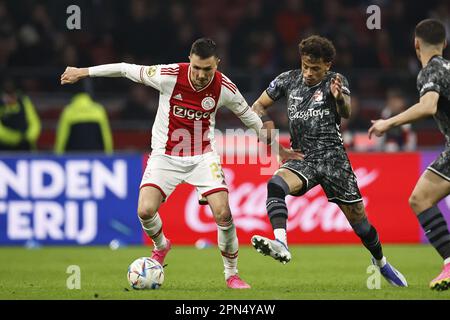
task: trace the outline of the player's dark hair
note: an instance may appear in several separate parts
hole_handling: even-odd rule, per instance
[[[212,39],[208,38],[200,38],[195,41],[192,45],[190,53],[191,55],[194,54],[198,56],[202,59],[206,59],[213,56],[218,58],[217,52],[217,48],[216,44]]]
[[[305,55],[310,56],[315,60],[324,59],[322,60],[328,63],[333,61],[336,54],[335,48],[331,41],[326,38],[317,35],[313,35],[301,41],[299,45],[300,55],[303,56]]]
[[[445,27],[440,21],[433,19],[425,19],[417,24],[415,28],[415,36],[421,39],[425,42],[431,45],[436,45],[441,44],[445,41],[446,35]]]

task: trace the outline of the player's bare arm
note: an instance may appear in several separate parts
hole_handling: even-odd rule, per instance
[[[274,132],[275,126],[273,121],[268,116],[267,110],[274,102],[268,95],[265,90],[258,99],[254,102],[252,106],[252,110],[260,117],[263,123],[262,132],[264,141],[268,144],[272,144],[272,137],[274,137]]]
[[[395,127],[405,124],[409,123],[431,116],[435,114],[437,110],[437,105],[439,98],[439,93],[431,91],[423,95],[418,103],[409,108],[403,112],[391,118],[384,120],[372,120],[373,125],[369,129],[368,133],[370,139],[373,134],[379,137],[383,135],[387,131]]]
[[[268,144],[273,146],[274,150],[279,150],[279,160],[282,162],[291,159],[295,159],[299,160],[303,159],[304,155],[295,150],[284,148],[283,146],[279,145],[275,138],[275,125],[273,121],[268,117],[267,110],[274,102],[268,95],[265,90],[258,99],[254,102],[252,106],[252,110],[259,116],[263,122],[263,126],[261,132],[261,139]]]
[[[254,103],[252,106],[252,110],[255,112],[262,118],[267,115],[267,110],[274,102],[268,95],[265,90],[261,95]],[[268,121],[262,121],[264,122],[262,123],[266,122]],[[267,120],[270,121],[272,120]]]
[[[343,84],[342,82],[342,78],[338,75],[333,79],[331,81],[331,87],[330,89],[332,94],[336,101],[337,110],[340,116],[347,119],[350,117],[351,113],[351,99],[349,95],[343,93],[342,88]]]

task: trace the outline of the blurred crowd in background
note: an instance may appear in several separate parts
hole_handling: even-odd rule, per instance
[[[16,86],[32,100],[42,125],[41,134],[36,144],[36,149],[47,150],[53,148],[59,120],[64,108],[78,92],[87,91],[96,102],[104,107],[111,125],[115,149],[146,149],[149,145],[149,132],[156,113],[158,94],[155,90],[120,79],[103,79],[87,80],[77,86],[59,86],[59,77],[66,66],[83,67],[107,63],[124,62],[149,65],[187,61],[190,47],[195,39],[205,36],[213,38],[218,44],[221,61],[218,68],[234,81],[251,105],[273,78],[281,72],[299,67],[298,42],[313,33],[332,39],[337,51],[333,69],[344,74],[349,80],[352,93],[353,114],[351,119],[343,122],[342,128],[347,146],[355,150],[370,150],[405,151],[441,146],[443,141],[432,121],[425,121],[412,126],[404,126],[377,143],[368,141],[366,133],[372,119],[390,116],[400,112],[417,100],[416,77],[421,67],[415,55],[413,44],[414,26],[421,20],[428,17],[438,18],[444,23],[450,41],[450,1],[440,0],[417,1],[397,0],[197,0],[176,1],[164,0],[115,0],[64,1],[0,0],[0,71],[2,76],[14,79]],[[81,7],[81,30],[67,30],[66,22],[69,15],[66,10],[72,3]],[[368,6],[374,4],[381,8],[381,30],[369,30],[366,25]],[[239,120],[226,109],[218,115],[217,128],[222,129],[241,126]],[[280,101],[271,112],[279,128],[285,131],[288,127],[284,101]],[[449,58],[448,48],[444,54]]]

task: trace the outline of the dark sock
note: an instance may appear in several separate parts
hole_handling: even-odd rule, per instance
[[[438,252],[444,260],[450,257],[450,234],[448,230],[447,223],[444,218],[437,206],[434,206],[424,211],[417,216],[420,223],[429,241]]]
[[[285,202],[285,198],[289,191],[289,187],[285,181],[281,177],[277,176],[273,176],[268,183],[268,197],[266,202],[266,206],[269,218],[273,229],[281,228],[286,229],[287,227],[287,222],[288,214],[287,207]]]
[[[359,236],[363,244],[371,253],[374,258],[380,261],[383,257],[382,247],[376,230],[368,221],[366,217],[363,220],[357,223],[351,225],[356,234]]]

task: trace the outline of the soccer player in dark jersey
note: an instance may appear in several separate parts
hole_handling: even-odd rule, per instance
[[[269,219],[274,230],[275,240],[256,235],[252,237],[252,243],[258,252],[270,256],[283,263],[289,262],[291,258],[287,243],[286,229],[288,214],[285,199],[286,195],[301,196],[319,183],[325,192],[329,201],[336,203],[344,213],[356,234],[361,238],[362,242],[372,255],[372,263],[380,269],[381,273],[389,283],[395,286],[408,286],[405,277],[386,261],[376,229],[368,221],[356,178],[343,145],[340,129],[341,117],[349,118],[351,112],[349,84],[345,77],[330,70],[335,54],[335,48],[329,39],[318,36],[311,36],[300,42],[301,68],[285,72],[276,77],[253,105],[253,110],[263,119],[264,127],[271,131],[275,124],[268,118],[266,109],[284,95],[287,99],[287,109],[292,149],[301,151],[304,155],[304,160],[287,160],[268,182],[268,196],[266,204]]]
[[[442,57],[443,50],[447,46],[445,29],[442,23],[436,20],[428,19],[419,23],[415,29],[415,49],[418,57],[423,67],[417,78],[417,86],[420,96],[420,101],[405,111],[389,119],[372,121],[373,125],[369,130],[369,138],[372,135],[381,136],[389,129],[427,117],[432,115],[446,139],[445,149],[441,154],[427,169],[422,175],[416,185],[409,199],[409,203],[412,209],[416,214],[421,225],[429,241],[444,260],[444,266],[442,271],[430,284],[431,288],[437,290],[445,290],[450,288],[450,235],[446,221],[436,204],[450,194],[450,62]]]

